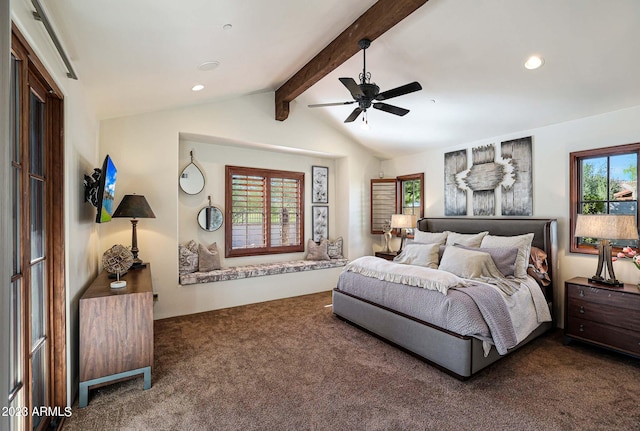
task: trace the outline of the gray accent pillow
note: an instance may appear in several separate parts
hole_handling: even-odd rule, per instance
[[[432,232],[426,232],[415,230],[414,233],[413,243],[417,243],[430,244],[432,243],[445,244],[447,239],[447,232],[436,233]]]
[[[497,268],[505,277],[514,276],[515,274],[515,266],[518,255],[518,249],[514,247],[479,248],[468,247],[457,243],[455,246],[470,250],[488,253],[492,258]]]
[[[343,252],[343,238],[339,236],[336,240],[332,241],[328,241],[327,246],[327,253],[331,259],[344,259]]]
[[[471,247],[480,247],[483,239],[488,233],[488,231],[481,232],[476,234],[463,234],[455,232],[446,231],[447,234],[446,245],[452,245],[459,244]]]
[[[199,243],[198,250],[198,255],[199,259],[198,270],[200,272],[206,272],[219,269],[221,268],[220,259],[217,247],[217,243],[214,243],[207,247],[206,247]]]
[[[534,236],[533,232],[528,234],[513,236],[499,236],[487,235],[482,239],[481,248],[488,248],[511,247],[518,249],[517,257],[515,265],[514,276],[522,279],[527,277],[527,268],[530,255],[531,244]]]
[[[394,262],[398,263],[422,266],[437,269],[438,267],[438,252],[441,245],[437,243],[427,244],[412,243],[414,244],[407,244],[401,253],[394,258]]]
[[[482,277],[489,277],[493,278],[499,275],[498,270],[494,262],[489,253],[467,249],[460,247],[446,247],[444,252],[438,269],[450,272],[460,277],[468,279],[476,279]]]
[[[306,260],[330,260],[328,253],[328,243],[326,239],[321,240],[320,244],[316,244],[312,239],[308,239],[307,248],[308,249],[307,253]]]
[[[183,245],[179,245],[179,272],[182,276],[182,274],[197,272],[198,270],[198,247],[194,240],[190,240],[187,244]]]

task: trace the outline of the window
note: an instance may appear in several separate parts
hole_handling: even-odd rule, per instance
[[[628,214],[638,216],[637,194],[638,186],[637,170],[640,151],[640,143],[570,153],[571,199],[570,236],[571,252],[597,254],[598,239],[590,238],[573,238],[577,214]],[[633,246],[637,248],[639,241],[613,240],[611,244],[615,247]]]
[[[225,229],[225,257],[297,252],[304,251],[304,173],[230,166],[226,166],[226,201],[225,210],[227,223]]]
[[[371,179],[371,234],[383,234],[383,224],[391,219],[391,215],[399,213],[416,215],[418,219],[424,217],[423,189],[424,177],[423,173],[395,177],[394,178],[378,179]]]
[[[424,178],[424,173],[404,176],[400,176],[397,178],[400,192],[399,196],[400,202],[399,202],[402,214],[411,214],[415,215],[419,218],[423,217],[424,211],[422,203],[422,186]]]

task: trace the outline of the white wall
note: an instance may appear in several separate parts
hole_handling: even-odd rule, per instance
[[[206,143],[195,140],[180,139],[179,148],[179,171],[176,176],[190,163],[190,150],[194,155],[194,162],[205,175],[205,189],[197,195],[190,195],[179,190],[178,223],[178,242],[183,244],[191,240],[204,244],[218,243],[221,256],[222,267],[287,260],[304,259],[304,252],[262,256],[240,257],[225,259],[222,245],[225,243],[224,226],[213,232],[207,232],[200,228],[196,221],[199,211],[208,204],[208,197],[211,196],[213,205],[225,211],[225,165],[275,169],[305,173],[305,241],[312,237],[311,169],[313,165],[325,166],[329,168],[329,238],[333,239],[339,236],[346,237],[347,232],[336,231],[336,201],[335,160],[285,152],[251,148],[240,144],[222,140],[217,142],[208,138]]]
[[[596,272],[597,256],[569,253],[569,153],[580,150],[640,142],[640,106],[627,109],[550,126],[468,143],[462,143],[458,146],[431,150],[417,155],[399,158],[382,162],[382,168],[387,176],[391,176],[419,172],[425,172],[425,217],[440,217],[444,216],[444,154],[448,152],[492,143],[498,145],[503,141],[529,136],[533,136],[534,217],[556,218],[558,222],[559,262],[559,282],[556,290],[555,309],[558,322],[562,324],[564,300],[564,281],[575,276],[591,276]],[[628,283],[639,283],[640,273],[630,261],[620,261],[615,264],[616,277]]]
[[[290,155],[280,155],[284,149],[294,151],[300,156],[292,159],[305,167],[312,163],[330,166],[332,189],[330,195],[330,235],[343,234],[347,256],[354,258],[371,252],[371,239],[368,233],[368,181],[379,169],[379,161],[361,146],[325,124],[293,103],[290,118],[283,122],[274,121],[274,92],[269,92],[201,105],[103,121],[101,125],[100,144],[101,157],[109,153],[117,167],[116,203],[126,194],[135,193],[145,195],[156,215],[156,219],[143,219],[138,224],[138,244],[141,258],[152,263],[154,290],[160,295],[155,307],[155,319],[256,302],[307,293],[309,286],[322,281],[324,291],[333,288],[339,271],[326,270],[301,273],[294,277],[274,276],[182,287],[178,285],[177,246],[179,241],[187,240],[194,223],[179,206],[178,174],[186,164],[189,147],[180,152],[179,144],[181,137],[195,145],[194,135],[201,145],[214,145],[207,150],[199,146],[195,159],[211,165],[211,177],[203,194],[188,202],[188,206],[199,207],[211,189],[214,203],[222,207],[225,199],[218,168],[229,160],[238,164],[269,168],[280,158],[289,160]],[[131,225],[127,219],[115,219],[100,226],[100,253],[115,244],[130,245]],[[219,151],[219,159],[209,161],[208,151]],[[218,241],[220,233],[198,237]],[[280,260],[271,256],[263,259]],[[252,150],[245,146],[261,147]]]
[[[89,204],[83,201],[83,174],[92,172],[94,167],[98,167],[98,123],[93,110],[87,103],[82,80],[82,71],[78,70],[79,80],[72,80],[66,77],[66,69],[42,24],[32,17],[33,6],[29,0],[14,0],[11,4],[12,19],[61,89],[64,95],[65,173],[65,195],[59,203],[65,207],[65,261],[67,306],[66,313],[67,349],[67,371],[68,375],[67,396],[68,406],[74,401],[78,385],[78,302],[81,295],[97,274],[97,232],[94,221],[95,211]]]

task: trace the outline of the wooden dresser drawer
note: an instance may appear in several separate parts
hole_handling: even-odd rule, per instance
[[[635,355],[640,355],[640,332],[629,330],[579,318],[572,317],[567,320],[566,335],[588,341],[599,343],[607,347],[611,347],[631,353]]]
[[[577,299],[604,304],[620,308],[635,310],[640,310],[640,295],[629,293],[625,291],[618,291],[611,289],[601,288],[594,286],[587,286],[567,283],[567,291],[568,299]]]
[[[622,286],[610,286],[593,282],[583,277],[576,277],[565,282],[565,302],[564,343],[568,344],[573,339],[592,343],[640,358],[640,290],[637,285],[626,283]]]
[[[573,317],[596,322],[621,328],[640,332],[640,309],[622,309],[618,307],[580,299],[575,299],[573,296],[568,299],[567,311],[569,320]]]

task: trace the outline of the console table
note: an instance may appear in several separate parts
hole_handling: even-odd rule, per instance
[[[119,279],[128,281],[126,287],[117,289],[110,287],[109,273],[103,271],[88,288],[79,300],[79,360],[80,366],[79,407],[85,407],[88,403],[88,393],[90,388],[112,383],[117,380],[133,377],[140,374],[144,374],[144,390],[151,388],[151,370],[153,363],[153,294],[150,264],[145,267],[130,270]]]

